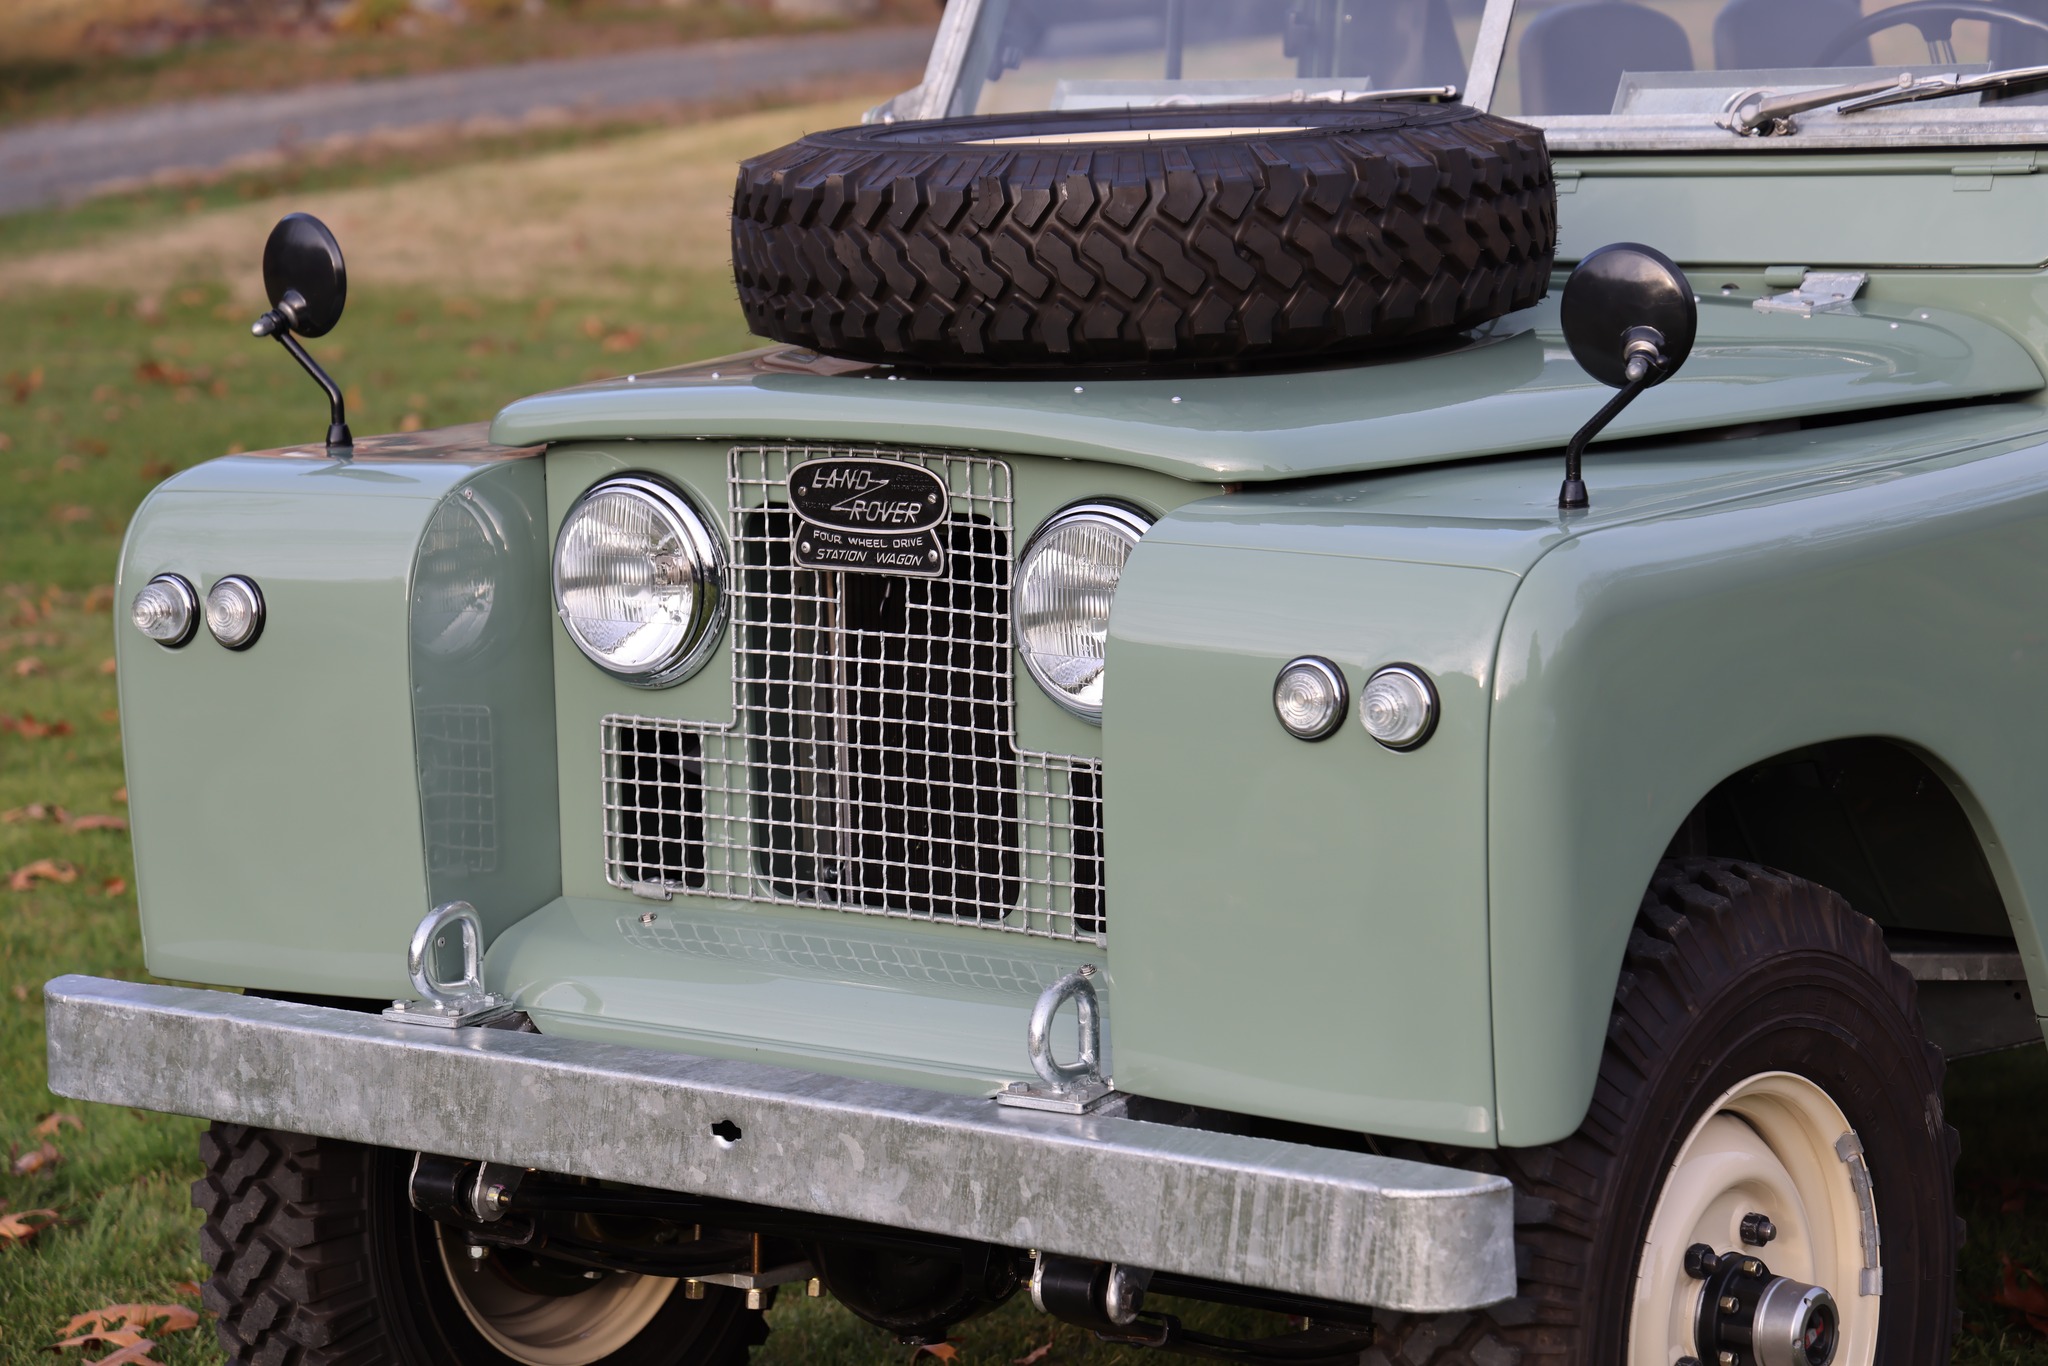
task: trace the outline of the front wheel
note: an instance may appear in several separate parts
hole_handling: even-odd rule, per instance
[[[1689,1358],[1706,1366],[1944,1366],[1954,1311],[1954,1132],[1942,1118],[1940,1052],[1921,1037],[1911,977],[1890,958],[1878,927],[1829,890],[1750,863],[1693,858],[1664,863],[1643,901],[1629,942],[1593,1102],[1580,1131],[1560,1143],[1466,1160],[1508,1174],[1518,1187],[1519,1297],[1472,1316],[1383,1316],[1379,1344],[1392,1366],[1675,1365]]]
[[[768,1329],[761,1313],[747,1310],[740,1293],[717,1288],[692,1301],[675,1280],[586,1269],[502,1248],[475,1259],[464,1241],[412,1207],[407,1194],[411,1154],[275,1131],[214,1123],[200,1142],[206,1172],[193,1188],[194,1204],[203,1212],[202,1253],[211,1270],[203,1293],[229,1362],[283,1366],[741,1366]]]

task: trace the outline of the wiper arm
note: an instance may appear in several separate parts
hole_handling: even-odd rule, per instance
[[[1934,99],[2013,86],[2048,83],[2048,65],[2013,68],[1961,78],[1954,74],[1929,76],[1896,90],[1888,91],[1843,104],[1838,112],[1849,113],[1903,103]]]
[[[1741,136],[1783,136],[1797,130],[1791,115],[1862,97],[1882,98],[1903,93],[1916,84],[1910,74],[1903,73],[1896,78],[1779,95],[1767,89],[1752,89],[1738,92],[1729,98],[1718,124]]]

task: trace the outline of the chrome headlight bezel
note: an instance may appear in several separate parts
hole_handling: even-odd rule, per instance
[[[1083,525],[1107,532],[1127,546],[1108,589],[1111,601],[1130,556],[1154,522],[1154,517],[1134,505],[1100,497],[1068,505],[1056,512],[1036,530],[1019,555],[1011,592],[1012,636],[1015,649],[1028,674],[1044,694],[1061,709],[1092,725],[1101,726],[1103,710],[1100,687],[1092,699],[1069,690],[1051,676],[1044,660],[1030,648],[1024,598],[1037,559],[1056,543],[1058,533]],[[1106,659],[1089,681],[1106,683]],[[1109,609],[1105,605],[1101,623],[1105,654]]]
[[[642,472],[611,476],[588,487],[567,512],[558,528],[551,563],[551,591],[558,619],[577,648],[604,673],[632,686],[649,689],[670,687],[691,677],[707,663],[721,639],[730,609],[726,549],[713,521],[680,489],[655,475]],[[676,557],[687,565],[693,592],[689,622],[673,644],[646,664],[622,668],[580,630],[564,600],[563,557],[572,532],[598,499],[619,494],[640,503],[668,526],[679,548]]]

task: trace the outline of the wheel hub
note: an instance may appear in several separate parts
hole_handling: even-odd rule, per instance
[[[1685,1270],[1702,1282],[1695,1328],[1698,1357],[1679,1360],[1721,1366],[1830,1366],[1840,1342],[1840,1313],[1832,1294],[1823,1288],[1775,1275],[1757,1256],[1738,1252],[1718,1254],[1708,1244],[1694,1244],[1686,1253]]]

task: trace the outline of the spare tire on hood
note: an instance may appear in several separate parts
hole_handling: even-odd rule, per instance
[[[1388,103],[1346,107],[1254,106],[1030,113],[864,126],[817,133],[741,164],[733,207],[733,260],[741,304],[753,332],[843,357],[925,367],[978,368],[1256,362],[1328,357],[1439,338],[1533,303],[1545,294],[1555,248],[1555,192],[1542,132],[1459,105]]]

